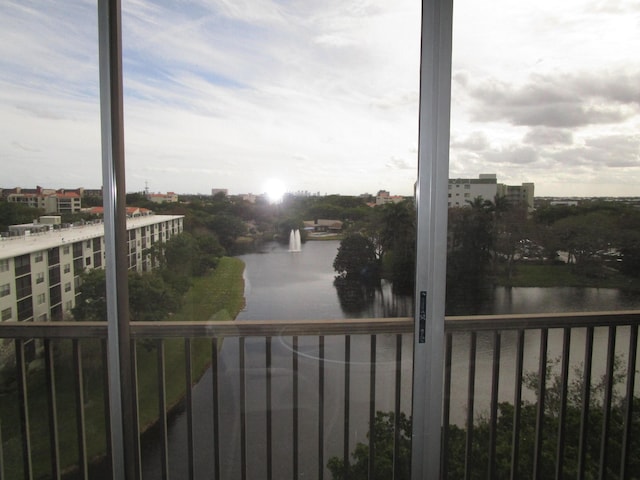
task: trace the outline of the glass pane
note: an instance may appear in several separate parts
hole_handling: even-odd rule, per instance
[[[79,301],[84,273],[103,266],[103,229],[100,211],[90,210],[101,205],[101,170],[97,14],[95,3],[86,1],[50,2],[8,0],[0,4],[0,156],[2,163],[0,210],[0,286],[6,286],[7,295],[0,295],[2,321],[39,322],[80,320],[75,309]],[[77,411],[84,406],[86,438],[86,458],[103,458],[106,452],[105,403],[102,388],[105,372],[99,339],[81,341],[75,350],[71,340],[53,341],[43,338],[27,338],[16,344],[8,337],[0,340],[0,423],[2,427],[3,474],[7,478],[27,478],[31,476],[23,463],[24,454],[31,454],[33,478],[52,478],[60,476],[54,471],[56,455],[49,442],[53,434],[49,428],[55,411],[59,451],[57,469],[68,471],[77,466],[80,450],[76,426]],[[25,452],[21,418],[27,412],[29,421],[30,452]],[[82,298],[82,302],[104,303],[103,291]],[[84,398],[79,400],[78,389],[84,389]],[[21,370],[24,374],[24,387],[20,388]],[[75,359],[79,359],[79,370],[75,370]],[[50,372],[53,388],[47,383]],[[47,358],[54,362],[49,370]]]
[[[449,198],[452,247],[458,252],[450,257],[451,313],[509,313],[637,308],[638,302],[622,294],[603,295],[584,287],[617,288],[631,280],[619,276],[634,270],[625,264],[634,262],[637,255],[627,242],[639,232],[634,208],[635,184],[640,171],[637,163],[636,100],[631,92],[639,64],[627,48],[639,41],[638,32],[625,7],[588,9],[583,5],[569,6],[532,2],[514,7],[510,5],[486,13],[482,4],[456,5],[454,49],[452,128]],[[485,290],[461,302],[457,291]],[[477,238],[474,244],[462,245],[469,236]],[[489,289],[467,288],[481,283]]]
[[[385,332],[372,337],[374,322],[338,334],[327,330],[332,321],[412,316],[415,243],[414,185],[416,178],[420,20],[420,2],[234,2],[141,3],[124,1],[123,6],[124,70],[128,205],[152,210],[155,218],[182,222],[170,237],[152,239],[153,232],[141,228],[131,240],[142,257],[131,261],[130,296],[133,320],[262,322],[246,338],[233,335],[216,341],[193,345],[194,409],[196,472],[220,471],[223,478],[240,478],[245,468],[249,478],[329,477],[344,468],[344,458],[364,469],[368,461],[351,457],[357,448],[367,448],[371,420],[379,428],[396,427],[393,415],[410,413],[411,349],[408,321],[397,320]],[[168,405],[181,400],[185,378],[183,342],[164,341]],[[169,428],[169,467],[175,477],[185,476],[188,462],[186,414],[179,413]],[[151,436],[143,451],[144,472],[152,478],[163,470],[159,436]],[[139,368],[158,373],[157,344],[138,343]],[[150,379],[141,416],[152,419],[157,415],[158,382]],[[313,320],[320,328],[299,326],[289,334],[285,321]],[[408,430],[402,431],[403,457],[398,468],[408,468]],[[381,470],[394,463],[391,458],[377,460]],[[381,441],[393,446],[392,432]],[[209,368],[212,354],[217,364]],[[284,326],[266,327],[277,321]]]
[[[636,344],[628,327],[610,331],[611,321],[623,321],[623,317],[592,315],[593,324],[603,328],[584,328],[584,322],[569,313],[632,310],[640,309],[639,285],[636,267],[640,222],[635,185],[640,178],[637,97],[633,92],[639,72],[638,59],[629,48],[640,43],[635,5],[539,2],[484,4],[464,1],[455,3],[450,177],[448,186],[449,232],[447,311],[449,315],[508,315],[507,321],[491,318],[461,334],[453,333],[450,408],[451,437],[444,450],[451,453],[446,466],[452,474],[469,468],[491,478],[572,475],[582,467],[584,477],[606,469],[620,472],[620,455],[609,450],[606,466],[600,465],[600,443],[605,431],[597,427],[590,431],[598,446],[585,447],[586,462],[581,466],[571,449],[580,445],[580,414],[596,423],[593,411],[607,410],[602,386],[607,377],[614,378],[612,390],[622,392],[635,367],[626,363]],[[489,458],[492,420],[496,420],[496,457]],[[464,443],[473,421],[475,446],[470,452]],[[622,414],[622,400],[612,400],[611,415]],[[562,445],[558,445],[557,435],[561,425],[567,431]],[[582,399],[591,398],[591,413],[584,413]],[[617,441],[617,433],[611,433],[601,444]],[[525,321],[519,314],[537,314]],[[615,348],[609,349],[609,339],[616,339]],[[536,447],[532,433],[543,442]]]

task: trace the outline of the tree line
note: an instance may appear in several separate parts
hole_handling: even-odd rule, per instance
[[[478,294],[497,279],[508,286],[518,270],[518,265],[525,263],[567,265],[575,274],[596,279],[619,273],[635,277],[640,276],[640,209],[617,202],[586,201],[575,207],[545,205],[532,212],[525,206],[509,203],[505,197],[498,196],[489,201],[479,197],[467,202],[467,206],[448,209],[447,260],[447,294],[449,298]],[[372,272],[393,282],[395,291],[412,293],[415,262],[415,215],[413,202],[408,201],[373,208],[367,218],[353,224],[349,232],[342,241],[334,263],[339,283],[352,282],[370,283]]]

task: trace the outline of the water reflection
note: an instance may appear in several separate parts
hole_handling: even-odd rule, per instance
[[[289,252],[288,246],[271,243],[263,245],[261,252],[242,255],[238,257],[245,262],[245,291],[246,307],[238,316],[239,320],[289,319],[376,318],[412,316],[412,296],[393,294],[390,283],[383,280],[380,285],[372,286],[343,279],[335,279],[336,274],[332,267],[340,241],[312,241],[304,244],[300,252]]]

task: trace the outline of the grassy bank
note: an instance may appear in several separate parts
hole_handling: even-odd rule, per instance
[[[182,308],[171,317],[171,321],[233,320],[244,307],[244,284],[243,277],[244,263],[237,258],[223,257],[214,273],[203,277],[194,278],[191,288],[186,294]],[[141,344],[138,348],[138,358],[139,370],[146,373],[143,379],[139,374],[140,416],[140,423],[143,429],[154,423],[158,417],[157,400],[157,354],[156,345]],[[164,341],[165,371],[167,389],[166,396],[167,405],[174,406],[184,397],[186,385],[185,374],[184,339],[168,339]],[[211,340],[204,338],[192,339],[191,346],[193,378],[197,380],[205,371],[211,360]]]
[[[514,274],[509,280],[506,275],[498,275],[495,280],[498,285],[518,287],[583,287],[606,288],[616,288],[640,292],[640,279],[626,276],[614,270],[606,270],[602,277],[593,277],[577,274],[572,265],[561,264],[557,265],[546,265],[520,264],[516,266]]]
[[[242,276],[244,265],[239,259],[224,257],[214,273],[193,279],[193,284],[185,296],[183,307],[170,318],[177,321],[204,320],[233,320],[244,306],[244,284]],[[95,340],[80,341],[83,364],[83,385],[85,396],[84,407],[88,457],[97,458],[104,454],[106,445],[103,381],[104,372],[101,366],[100,342]],[[76,433],[74,385],[77,377],[73,373],[71,340],[55,340],[56,362],[56,396],[61,465],[67,466],[74,465],[78,458]],[[28,391],[32,456],[34,463],[35,478],[48,477],[51,463],[50,454],[46,381],[41,359],[29,364]],[[0,396],[0,425],[3,448],[4,466],[6,478],[25,478],[22,466],[22,449],[18,407],[20,403],[14,381],[5,378],[6,389]],[[156,343],[152,340],[138,341],[138,379],[140,414],[140,424],[144,429],[158,419],[157,358]],[[164,342],[167,394],[167,405],[176,405],[184,395],[186,387],[185,375],[184,339],[169,339]],[[211,340],[195,338],[192,342],[192,378],[197,379],[205,370],[211,360]],[[3,375],[15,377],[15,372],[9,371]]]

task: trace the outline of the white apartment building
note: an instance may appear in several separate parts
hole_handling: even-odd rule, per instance
[[[79,227],[64,228],[18,237],[9,237],[0,239],[0,320],[36,321],[60,320],[69,316],[79,290],[80,274],[85,270],[105,267],[104,225],[100,222]],[[148,215],[127,219],[129,258],[129,269],[137,271],[147,271],[153,267],[149,249],[155,242],[164,242],[183,231],[183,215]]]
[[[507,201],[512,204],[526,204],[529,209],[533,209],[534,203],[534,183],[524,183],[521,185],[512,186],[498,183],[496,174],[480,174],[478,178],[454,179],[449,179],[448,190],[448,207],[461,207],[468,206],[475,198],[480,197],[484,200],[494,201],[496,195],[502,196],[506,197]]]
[[[471,179],[449,179],[448,188],[448,207],[462,207],[470,205],[466,202],[472,202],[476,197],[481,197],[485,200],[493,201],[498,191],[497,182],[497,176],[494,174],[481,174],[479,178]]]

